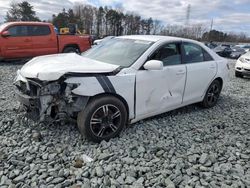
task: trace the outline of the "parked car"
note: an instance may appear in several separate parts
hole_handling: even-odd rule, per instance
[[[223,57],[230,57],[231,52],[232,54],[232,49],[228,47],[224,46],[219,46],[215,48],[212,50],[215,52],[220,56]]]
[[[220,46],[225,47],[231,48],[233,46],[229,44],[220,44]]]
[[[222,88],[227,79],[229,67],[226,59],[222,58],[201,43],[187,39],[162,36],[144,36],[125,36],[113,38],[95,47],[80,55],[76,54],[61,54],[36,57],[23,66],[17,73],[17,77],[15,81],[17,88],[17,95],[20,102],[26,111],[29,117],[41,122],[46,121],[62,121],[66,119],[77,119],[78,128],[83,135],[92,140],[98,142],[102,140],[107,140],[118,135],[123,129],[127,123],[134,123],[142,119],[159,114],[194,103],[200,103],[205,107],[213,107],[217,102]]]
[[[105,37],[101,39],[94,40],[93,44],[96,45],[101,44],[99,43],[104,42],[110,39],[114,38],[114,36],[109,36]]]
[[[234,47],[233,46],[232,51],[230,55],[230,58],[237,59],[242,55],[246,53],[246,51],[242,48],[238,47]]]
[[[237,61],[235,67],[235,76],[238,77],[243,78],[245,76],[250,76],[250,52],[247,52],[247,53],[241,56]]]
[[[218,45],[212,42],[208,43],[204,43],[208,48],[213,49],[217,47]]]
[[[250,45],[246,45],[242,44],[240,45],[236,45],[236,47],[239,47],[244,49],[246,53],[247,52],[250,50]]]
[[[249,52],[250,50],[250,45],[243,45],[242,49],[243,48],[246,52]]]
[[[4,24],[0,26],[0,59],[6,59],[27,58],[32,57],[49,54],[74,52],[79,53],[85,51],[91,47],[90,38],[89,36],[71,35],[58,35],[55,30],[53,25],[49,23],[37,22],[10,22]]]

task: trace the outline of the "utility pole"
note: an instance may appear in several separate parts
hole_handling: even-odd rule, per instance
[[[210,31],[212,31],[213,27],[213,17],[211,21]]]
[[[210,29],[208,37],[208,39],[211,43],[211,32],[213,29],[213,17],[211,21]]]
[[[190,16],[191,10],[191,6],[192,5],[188,4],[186,15],[186,26],[190,25],[189,24]]]

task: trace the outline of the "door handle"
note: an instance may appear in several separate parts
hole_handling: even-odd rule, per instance
[[[185,71],[181,70],[177,72],[176,75],[181,75],[185,74]]]
[[[217,67],[214,65],[210,65],[210,67],[208,68],[214,69]]]
[[[31,40],[29,39],[25,39],[24,42],[31,42]]]

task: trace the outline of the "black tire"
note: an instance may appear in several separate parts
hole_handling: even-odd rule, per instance
[[[202,104],[203,107],[208,108],[215,106],[217,102],[220,95],[220,94],[222,87],[221,83],[217,80],[214,80],[210,85],[208,88],[204,98],[201,104]]]
[[[243,76],[241,72],[235,71],[235,76],[239,78],[243,78]]]
[[[122,101],[115,97],[111,96],[103,96],[92,99],[84,110],[78,113],[77,122],[80,133],[86,137],[86,138],[95,142],[99,142],[103,140],[107,141],[112,138],[118,136],[120,132],[124,129],[127,123],[128,114],[125,106]]]
[[[74,47],[66,47],[63,51],[63,53],[75,53],[79,54],[80,53],[78,48]]]

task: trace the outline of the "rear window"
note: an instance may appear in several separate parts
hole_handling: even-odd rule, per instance
[[[29,28],[29,35],[34,36],[42,36],[49,35],[51,33],[50,28],[49,26],[43,26],[35,25],[33,26],[28,26]]]

